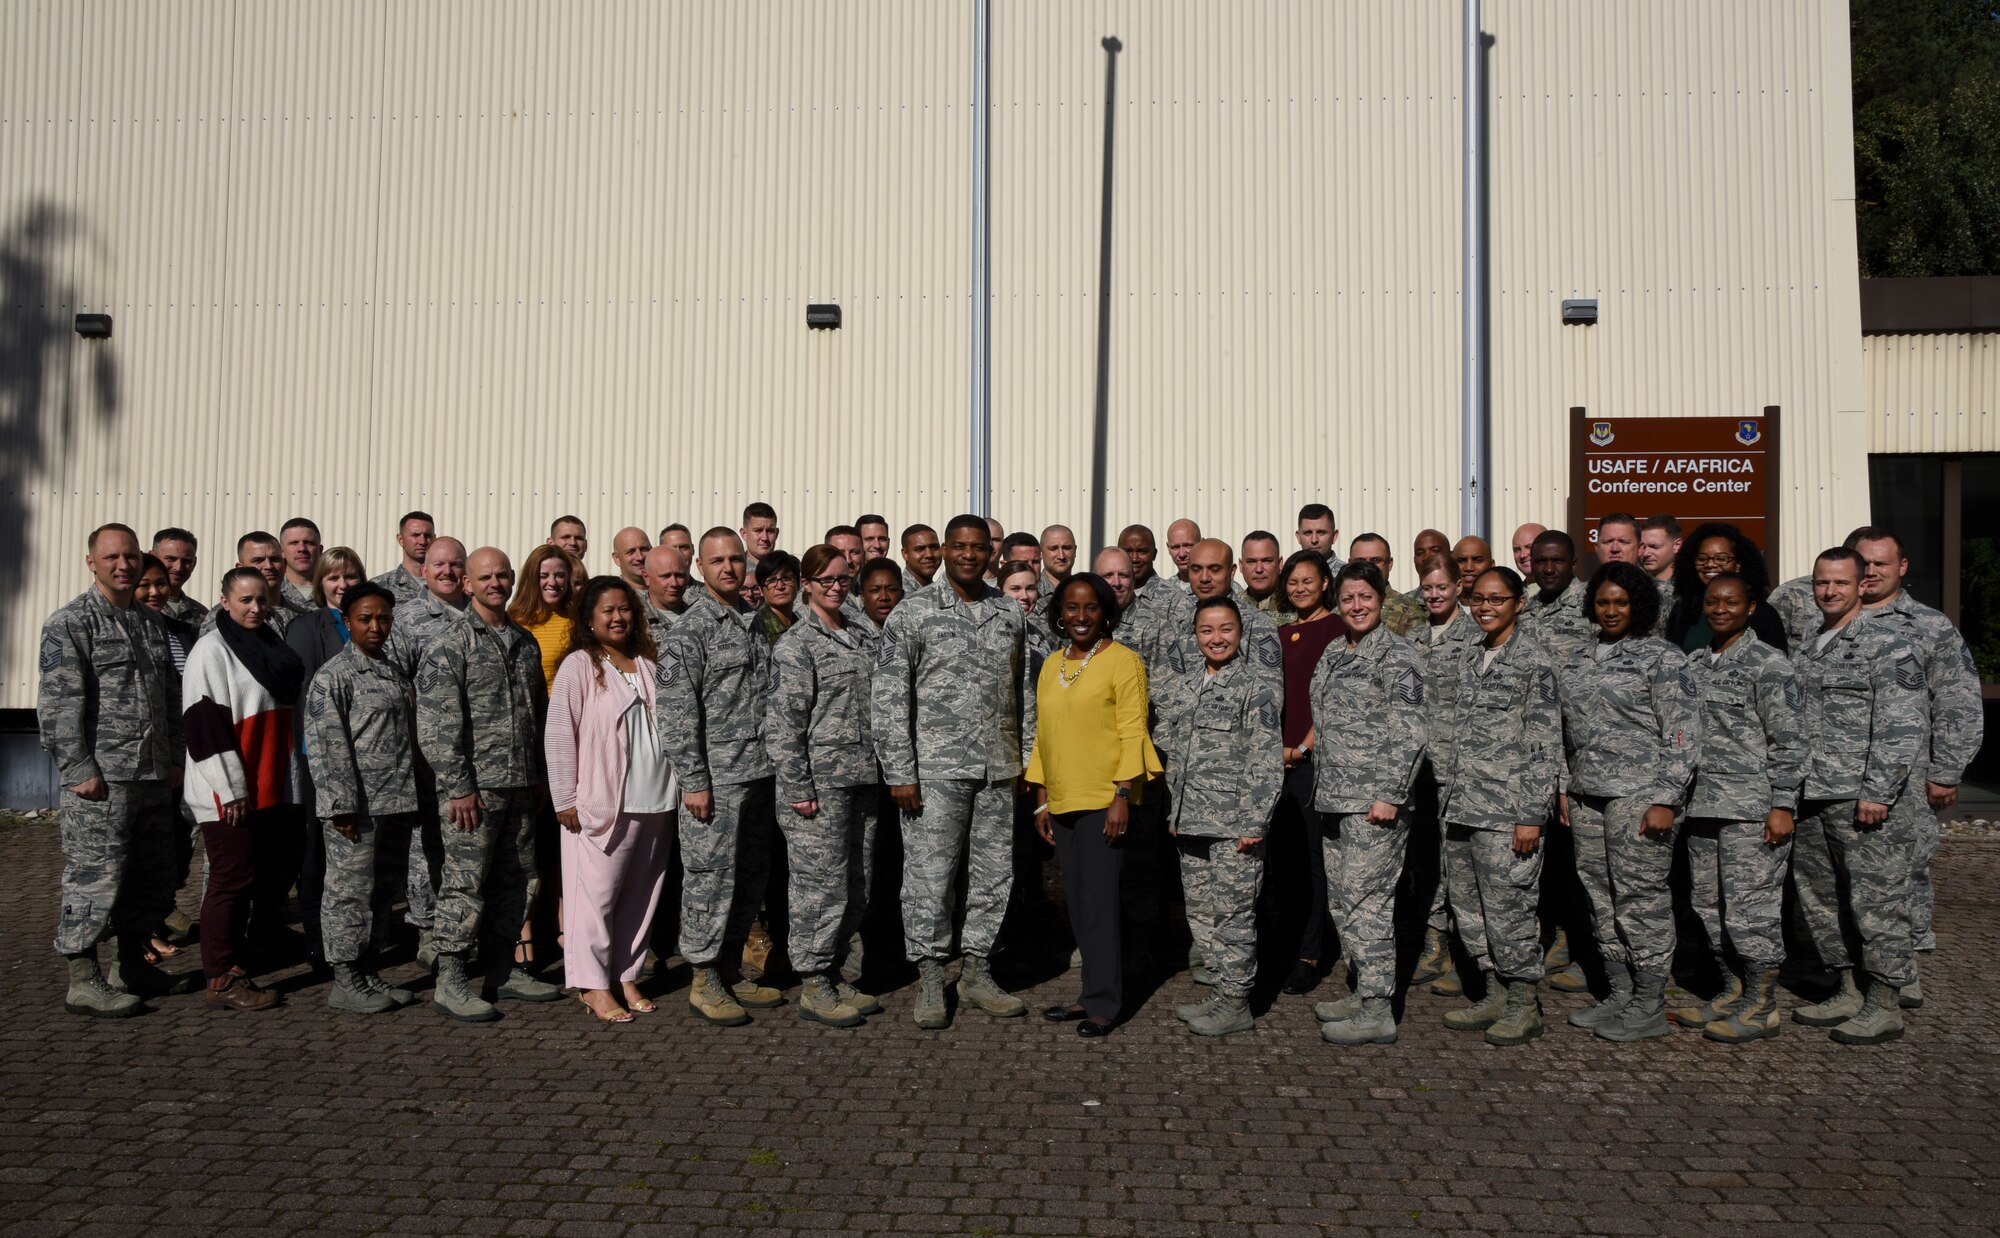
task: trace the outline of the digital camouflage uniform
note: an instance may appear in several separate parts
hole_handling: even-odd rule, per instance
[[[1941,613],[1900,590],[1889,602],[1864,612],[1863,620],[1895,624],[1923,663],[1926,683],[1928,730],[1911,773],[1910,811],[1916,829],[1912,875],[1912,931],[1915,950],[1935,950],[1933,926],[1934,895],[1930,871],[1941,841],[1936,811],[1930,806],[1925,782],[1955,788],[1983,743],[1983,695],[1979,676],[1969,648],[1956,627]]]
[[[313,598],[311,590],[300,586],[287,577],[280,582],[280,595],[282,600],[302,614],[320,608],[318,603]]]
[[[1542,847],[1523,857],[1511,850],[1515,825],[1546,826],[1560,785],[1563,758],[1560,698],[1555,664],[1543,643],[1521,637],[1518,630],[1487,666],[1485,641],[1468,646],[1459,679],[1459,697],[1449,761],[1440,769],[1442,818],[1446,821],[1445,864],[1451,904],[1462,941],[1482,970],[1495,973],[1504,981],[1537,981],[1544,975],[1536,909],[1542,865]]]
[[[666,610],[654,604],[648,595],[642,591],[640,596],[647,626],[656,650],[665,649],[669,634],[681,617],[679,613]]]
[[[208,613],[208,608],[184,592],[169,599],[160,613],[189,627],[189,641],[191,645]]]
[[[1023,616],[1018,603],[988,586],[977,601],[965,602],[952,584],[944,583],[905,600],[892,613],[880,633],[871,697],[870,727],[888,786],[918,785],[923,811],[902,816],[905,851],[903,898],[906,950],[912,961],[944,960],[951,950],[954,880],[962,856],[967,864],[967,893],[961,944],[965,955],[982,960],[990,955],[1007,906],[1012,882],[1012,807],[1014,788],[1033,744],[1035,696],[1027,671]]]
[[[1772,590],[1765,602],[1778,613],[1784,627],[1790,648],[1794,653],[1807,645],[1818,635],[1823,619],[1815,598],[1810,575],[1784,582]]]
[[[857,929],[867,901],[867,884],[881,780],[869,729],[870,687],[875,651],[872,629],[864,622],[833,631],[809,605],[772,651],[770,686],[765,698],[764,740],[774,770],[777,813],[789,856],[790,948],[794,965],[806,975],[829,972]],[[800,815],[791,804],[817,801],[814,815]]]
[[[1559,672],[1575,652],[1596,644],[1597,629],[1584,613],[1585,583],[1572,577],[1555,599],[1543,603],[1539,589],[1531,585],[1517,623],[1517,633],[1542,644]],[[1556,933],[1579,934],[1590,927],[1589,897],[1581,881],[1573,831],[1559,830],[1545,834],[1541,851],[1542,872],[1539,917]]]
[[[1574,653],[1559,675],[1568,766],[1566,789],[1578,871],[1589,901],[1595,939],[1604,957],[1648,976],[1667,976],[1675,947],[1674,911],[1669,885],[1675,830],[1644,836],[1639,827],[1649,806],[1670,808],[1678,819],[1686,798],[1698,742],[1697,681],[1681,651],[1653,636],[1631,636],[1612,642],[1596,642]]]
[[[1442,857],[1444,832],[1439,806],[1439,771],[1448,765],[1456,725],[1459,685],[1467,651],[1484,637],[1482,632],[1462,608],[1442,627],[1424,626],[1414,630],[1412,645],[1419,657],[1425,676],[1425,760],[1420,775],[1418,800],[1425,809],[1413,817],[1406,871],[1421,876],[1422,881],[1411,888],[1418,905],[1427,907],[1426,927],[1443,935],[1451,926]]]
[[[1392,589],[1385,596],[1381,611],[1381,623],[1397,636],[1407,639],[1416,639],[1411,634],[1427,623],[1428,617],[1427,611],[1420,599],[1407,596]]]
[[[705,590],[685,610],[660,651],[656,682],[656,721],[661,748],[679,776],[682,794],[712,792],[713,812],[706,823],[683,810],[679,826],[684,869],[679,952],[695,968],[711,967],[742,948],[764,896],[777,839],[771,763],[764,740],[764,696],[769,683],[770,648],[751,609],[725,606]]]
[[[1922,661],[1896,626],[1855,617],[1820,648],[1816,635],[1791,652],[1805,703],[1804,728],[1809,753],[1793,850],[1795,884],[1801,917],[1813,947],[1827,966],[1844,970],[1858,964],[1877,980],[1899,989],[1915,981],[1911,878],[1918,831],[1912,796],[1922,797],[1921,785],[1910,778],[1920,761],[1927,728],[1927,686]],[[1861,826],[1856,817],[1858,800],[1890,805],[1887,819],[1878,826]]]
[[[1256,904],[1266,864],[1261,841],[1283,785],[1281,708],[1268,683],[1239,655],[1210,675],[1203,669],[1163,709],[1157,730],[1169,805],[1167,821],[1176,834],[1189,929],[1200,957],[1216,976],[1216,992],[1233,999],[1247,999],[1256,977]],[[1239,851],[1238,839],[1258,839],[1258,845]]]
[[[1407,850],[1413,787],[1425,750],[1425,682],[1418,653],[1402,638],[1380,624],[1351,646],[1341,638],[1327,646],[1313,675],[1310,691],[1315,741],[1315,808],[1325,816],[1326,830],[1322,840],[1331,912],[1356,978],[1355,993],[1364,998],[1391,998],[1396,988],[1395,895]],[[1397,806],[1390,823],[1372,824],[1366,816],[1377,800]]]
[[[437,810],[443,825],[443,860],[438,880],[433,936],[439,954],[469,955],[483,933],[491,944],[505,947],[507,960],[529,904],[534,867],[533,830],[543,779],[541,731],[547,700],[539,648],[532,636],[509,617],[496,628],[467,612],[456,625],[446,625],[431,638],[415,681],[418,747],[435,777]],[[448,801],[476,793],[484,804],[475,830],[461,831],[450,824]]]
[[[403,883],[409,836],[420,805],[416,774],[415,686],[390,660],[370,658],[350,643],[321,669],[307,688],[304,711],[306,747],[326,851],[326,873],[321,912],[324,956],[329,963],[355,963],[366,953],[374,925],[386,923]],[[333,819],[346,815],[354,817],[352,841],[333,827]]]
[[[424,658],[435,636],[466,620],[466,602],[453,605],[442,600],[399,568],[374,581],[392,590],[410,587],[393,583],[398,579],[415,583],[415,590],[406,601],[399,593],[393,615],[391,640],[384,654],[415,683]],[[434,775],[427,764],[420,763],[417,772],[420,805],[407,847],[406,881],[408,922],[421,929],[431,929],[434,921],[440,872],[444,858],[443,826],[436,812],[437,798]]]
[[[1546,647],[1558,668],[1566,665],[1571,655],[1580,649],[1596,643],[1597,628],[1584,613],[1585,583],[1573,577],[1557,597],[1547,602],[1541,600],[1539,590],[1531,585],[1517,622],[1517,634],[1529,636]]]
[[[173,910],[177,816],[171,784],[183,761],[179,677],[174,668],[164,626],[142,607],[115,608],[95,585],[50,616],[40,632],[37,715],[43,744],[60,777],[59,821],[64,862],[55,950],[64,956],[90,952],[106,936],[150,933]],[[94,778],[104,779],[105,798],[86,801],[70,789]]]
[[[408,604],[430,595],[426,583],[418,576],[406,571],[400,561],[396,567],[371,579],[370,583],[383,587],[393,595],[399,612]]]
[[[1696,770],[1685,823],[1693,909],[1703,925],[1713,957],[1723,959],[1724,935],[1748,972],[1776,970],[1785,959],[1782,935],[1783,892],[1792,849],[1790,838],[1772,845],[1763,840],[1765,816],[1773,809],[1797,811],[1806,750],[1802,723],[1803,695],[1790,660],[1747,629],[1721,654],[1704,649],[1688,656],[1697,683],[1700,717]]]

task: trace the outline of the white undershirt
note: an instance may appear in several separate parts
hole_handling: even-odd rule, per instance
[[[627,770],[624,783],[623,812],[627,814],[665,813],[677,807],[677,790],[670,764],[661,754],[657,732],[643,696],[639,672],[619,670],[635,697],[624,716],[627,745]]]

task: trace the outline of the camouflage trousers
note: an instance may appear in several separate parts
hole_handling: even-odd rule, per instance
[[[1856,800],[1810,801],[1802,803],[1793,842],[1794,875],[1800,916],[1812,946],[1826,966],[1843,969],[1859,964],[1870,976],[1898,988],[1915,982],[1911,880],[1917,825],[1907,790],[1880,826],[1863,827],[1856,821]]]
[[[1344,952],[1356,974],[1356,993],[1364,997],[1392,997],[1396,987],[1395,893],[1401,876],[1410,828],[1410,817],[1405,809],[1389,825],[1370,824],[1362,813],[1326,814],[1322,842],[1328,885],[1329,907]]]
[[[742,783],[715,784],[711,787],[713,812],[706,823],[684,810],[680,813],[679,832],[683,868],[679,952],[692,967],[712,967],[724,956],[725,944],[739,948],[747,941],[750,928],[765,893],[777,829],[774,813],[774,779],[767,777]]]
[[[1012,886],[1012,779],[993,780],[921,780],[922,812],[902,816],[904,846],[903,909],[906,950],[911,961],[942,960],[950,956],[955,915],[953,884],[961,859],[967,866],[966,902],[960,943],[963,954],[981,959],[990,955],[1004,916]]]
[[[1784,886],[1793,848],[1789,839],[1774,846],[1763,841],[1764,822],[1689,819],[1685,826],[1692,910],[1703,925],[1712,955],[1723,960],[1725,939],[1748,971],[1778,969],[1785,957],[1782,929]]]
[[[1640,823],[1651,802],[1643,797],[1611,798],[1573,794],[1568,796],[1570,830],[1575,850],[1577,874],[1587,897],[1594,940],[1606,961],[1623,962],[1639,973],[1662,976],[1668,975],[1677,941],[1670,879],[1674,849],[1674,829],[1651,837],[1640,833]]]
[[[1247,998],[1254,984],[1257,968],[1256,905],[1265,872],[1264,842],[1240,852],[1235,837],[1210,838],[1181,835],[1176,840],[1188,927],[1199,957],[1216,976],[1215,989],[1228,998]]]
[[[324,955],[327,962],[356,962],[367,953],[374,925],[387,921],[406,872],[407,842],[417,818],[415,813],[356,818],[354,840],[348,840],[328,822],[320,823],[325,851],[325,881],[319,913]]]
[[[1912,778],[1912,785],[1916,790],[1905,794],[1905,800],[1915,796],[1917,802],[1910,807],[1914,831],[1912,850],[1911,900],[1912,949],[1921,952],[1935,951],[1936,946],[1934,927],[1934,891],[1930,871],[1941,846],[1941,832],[1938,817],[1925,796],[1923,779]]]
[[[863,824],[871,825],[876,786],[821,788],[815,815],[804,818],[788,804],[778,805],[777,819],[784,838],[789,866],[790,951],[793,965],[803,976],[829,972],[846,943],[843,930],[850,932],[859,918],[851,909],[866,902],[866,865],[862,853]]]
[[[1523,857],[1512,850],[1513,828],[1486,828],[1448,822],[1445,827],[1444,860],[1450,901],[1461,940],[1482,971],[1495,972],[1504,980],[1540,980],[1544,971],[1537,907],[1545,846]]]
[[[536,788],[482,789],[479,793],[485,807],[474,830],[460,831],[450,824],[445,801],[439,803],[444,855],[437,887],[433,939],[439,953],[469,954],[482,936],[512,945],[526,917],[533,869]]]
[[[173,911],[176,882],[175,831],[179,824],[172,791],[163,780],[117,782],[105,780],[106,794],[102,800],[85,800],[64,787],[59,796],[59,827],[64,861],[61,879],[61,903],[54,949],[66,955],[87,952],[108,935],[151,933]]]
[[[1416,783],[1410,809],[1411,824],[1408,833],[1408,849],[1401,882],[1412,900],[1405,906],[1426,908],[1425,927],[1442,935],[1448,933],[1451,925],[1446,882],[1443,875],[1443,822],[1438,813],[1439,795],[1435,776],[1427,760]]]
[[[437,799],[434,778],[420,771],[418,779],[419,808],[407,846],[406,885],[407,899],[406,922],[423,930],[433,927],[437,903],[437,893],[443,859],[443,829],[438,813],[428,806]]]

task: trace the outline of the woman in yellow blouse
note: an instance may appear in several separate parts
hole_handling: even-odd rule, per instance
[[[1072,928],[1083,958],[1078,1000],[1044,1010],[1044,1019],[1054,1022],[1076,1021],[1079,1036],[1107,1036],[1122,1009],[1120,879],[1124,858],[1122,840],[1145,781],[1163,769],[1147,733],[1147,688],[1145,666],[1133,651],[1111,640],[1119,615],[1111,585],[1095,574],[1077,573],[1066,582],[1049,622],[1066,645],[1046,658],[1037,682],[1037,731],[1025,780],[1035,786],[1037,831],[1057,851]]]
[[[560,546],[546,545],[536,547],[526,558],[520,571],[514,596],[507,612],[535,638],[540,651],[546,687],[552,687],[557,667],[569,649],[575,604],[587,577],[580,562]]]

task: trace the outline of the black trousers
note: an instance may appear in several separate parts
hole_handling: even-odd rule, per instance
[[[1273,941],[1280,944],[1296,942],[1295,958],[1324,962],[1325,931],[1328,919],[1328,888],[1322,843],[1325,830],[1322,816],[1314,806],[1314,774],[1310,754],[1285,773],[1283,788],[1267,846],[1266,907],[1274,926]]]
[[[1121,876],[1125,858],[1124,846],[1107,842],[1104,836],[1106,810],[1051,815],[1052,831],[1072,929],[1083,956],[1078,1003],[1092,1019],[1116,1020],[1122,1007]]]

